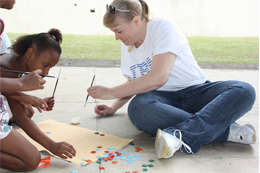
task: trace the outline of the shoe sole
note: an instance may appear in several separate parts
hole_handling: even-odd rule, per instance
[[[159,150],[158,152],[159,148],[160,142],[162,136],[161,131],[159,128],[157,131],[155,142],[155,145],[156,155],[160,160],[159,154],[158,156]]]
[[[254,133],[252,137],[253,142],[255,145],[256,141],[256,131],[254,127],[250,124],[245,124],[245,126],[247,126],[249,128],[254,131]],[[234,123],[234,124],[238,125],[242,126],[241,125],[235,122]]]
[[[245,126],[246,126],[252,130],[254,131],[254,133],[252,137],[254,145],[256,142],[256,131],[254,127],[250,124],[245,124]]]
[[[171,157],[172,155],[172,150],[168,145],[164,137],[163,137],[160,129],[158,129],[157,132],[155,143],[156,154],[158,159],[167,158]]]

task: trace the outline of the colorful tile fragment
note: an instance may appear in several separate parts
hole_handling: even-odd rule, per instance
[[[101,170],[106,168],[102,166],[98,168]]]
[[[143,151],[143,149],[139,147],[135,147],[136,150],[134,151],[137,152]]]

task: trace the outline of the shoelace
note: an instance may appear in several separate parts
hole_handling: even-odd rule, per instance
[[[188,145],[182,141],[182,134],[180,130],[175,130],[173,134],[173,136],[177,138],[175,134],[177,132],[179,132],[180,138],[179,138],[187,153],[189,153],[193,154],[193,153],[189,145]]]

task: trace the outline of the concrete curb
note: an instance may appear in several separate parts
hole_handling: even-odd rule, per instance
[[[121,64],[121,60],[119,59],[115,59],[109,60],[111,59],[83,59],[65,58],[61,58],[57,66],[77,67],[116,67],[120,68]],[[250,70],[259,70],[259,64],[253,63],[234,63],[214,62],[198,62],[199,66],[203,69],[230,69],[245,70],[243,69]]]

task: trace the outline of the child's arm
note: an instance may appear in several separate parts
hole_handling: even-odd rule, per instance
[[[40,144],[52,153],[64,159],[68,158],[66,157],[72,158],[76,153],[75,149],[69,144],[65,142],[56,142],[51,139],[43,133],[31,119],[27,115],[24,106],[22,105],[18,102],[12,99],[8,99],[9,105],[13,113],[14,118],[17,124],[34,140]]]
[[[32,107],[36,107],[41,114],[42,110],[47,111],[45,110],[49,107],[48,106],[44,100],[37,97],[28,95],[23,93],[19,91],[15,91],[13,92],[2,92],[2,94],[8,98],[13,99],[19,102],[23,105],[28,107],[33,114],[35,113]]]
[[[27,75],[25,75],[20,78],[0,78],[0,82],[1,84],[0,88],[0,92],[15,91],[27,91],[39,89],[43,89],[44,88],[43,84],[47,83],[46,82],[39,74],[43,73],[42,72],[42,70],[37,70],[33,72],[31,72]]]

